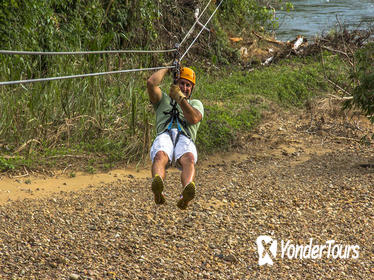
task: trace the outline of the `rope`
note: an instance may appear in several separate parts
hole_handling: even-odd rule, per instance
[[[120,50],[98,51],[88,51],[66,52],[48,52],[26,51],[18,51],[4,50],[0,50],[0,54],[19,55],[76,55],[97,54],[105,54],[126,53],[158,53],[173,52],[177,50],[175,49],[170,49],[166,50]]]
[[[179,45],[180,46],[184,43],[186,39],[190,36],[194,28],[199,21],[199,20],[212,1],[213,0],[210,0],[208,4],[206,6],[202,12],[198,17],[195,22],[185,36]]]
[[[138,69],[122,70],[106,72],[93,73],[85,74],[74,75],[57,77],[43,78],[26,80],[10,81],[0,82],[0,86],[4,85],[8,85],[21,84],[38,82],[45,81],[51,81],[67,79],[76,78],[99,76],[110,74],[115,74],[133,72],[145,71],[154,70],[167,69],[171,69],[175,67],[173,66],[166,66],[164,67],[160,67],[146,68]]]
[[[220,7],[224,0],[221,0],[221,1],[214,11],[205,24],[201,29],[197,36],[195,38],[185,52],[181,57],[180,60],[181,61],[188,52],[193,45],[196,41],[205,28],[217,11],[219,7]]]

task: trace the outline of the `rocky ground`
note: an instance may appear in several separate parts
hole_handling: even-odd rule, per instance
[[[359,164],[374,162],[374,147],[362,144],[361,137],[373,128],[366,121],[356,117],[347,119],[330,108],[322,108],[328,103],[318,100],[306,111],[280,113],[276,108],[268,114],[254,132],[242,138],[243,146],[230,156],[214,158],[201,158],[196,179],[198,190],[196,199],[185,212],[175,207],[180,190],[179,173],[173,169],[169,170],[166,185],[167,206],[155,206],[150,189],[151,178],[119,177],[111,184],[97,184],[79,191],[55,193],[46,198],[31,199],[9,202],[0,206],[0,279],[372,279],[374,274],[374,219],[373,200],[374,167]],[[349,258],[335,258],[323,253],[322,258],[310,259],[281,257],[281,241],[289,241],[296,245],[309,245],[311,237],[313,245],[325,245],[330,239],[341,245],[359,245],[358,259],[351,250]],[[259,266],[256,240],[259,235],[268,235],[278,242],[278,250],[273,265]]]

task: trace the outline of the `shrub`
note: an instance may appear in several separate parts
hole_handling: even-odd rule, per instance
[[[358,108],[374,123],[374,60],[374,43],[370,43],[363,48],[359,50],[355,53],[356,63],[354,69],[353,69],[351,78],[356,85],[353,91],[353,97],[351,100],[347,100],[345,104],[345,108],[350,108],[354,107]]]

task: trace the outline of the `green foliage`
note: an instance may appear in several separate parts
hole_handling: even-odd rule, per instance
[[[374,123],[374,58],[374,43],[370,43],[362,49],[358,50],[355,56],[356,62],[355,68],[353,69],[351,78],[353,82],[356,86],[353,91],[353,99],[349,100],[345,103],[345,108],[349,108],[356,107],[362,110],[363,113]]]
[[[96,169],[91,165],[90,165],[86,167],[86,172],[91,174],[95,174],[96,173]]]
[[[201,124],[197,138],[197,144],[201,151],[205,153],[210,153],[216,151],[221,151],[229,148],[239,143],[238,136],[242,133],[251,129],[256,124],[260,117],[258,109],[259,108],[247,106],[246,108],[240,108],[239,104],[233,103],[235,104],[227,104],[227,106],[209,105],[205,106],[205,118]]]
[[[21,168],[21,167],[30,165],[31,161],[30,159],[24,159],[23,157],[17,156],[5,157],[7,156],[0,156],[0,172],[3,172],[15,170]]]
[[[248,0],[232,0],[223,2],[223,9],[222,18],[227,19],[228,22],[231,22],[231,31],[236,30],[240,32],[245,26],[246,31],[259,30],[259,29],[266,30],[272,29],[278,25],[274,16],[274,7],[281,9],[285,9],[288,11],[293,9],[292,3],[279,0],[268,1]]]
[[[242,98],[244,89],[246,94],[259,95],[271,100],[279,103],[284,106],[301,106],[310,97],[328,89],[327,83],[323,78],[322,67],[317,58],[306,58],[304,59],[284,60],[278,64],[248,73],[245,71],[235,71],[227,74],[227,79],[217,79],[215,82],[207,83],[206,88],[203,90],[208,92],[208,99],[219,101],[224,101]],[[337,60],[331,63],[338,64]]]
[[[199,75],[194,97],[202,100],[205,107],[205,115],[197,137],[197,144],[201,152],[209,153],[226,149],[240,143],[238,136],[250,130],[260,120],[260,111],[267,107],[267,102],[272,101],[277,103],[286,108],[300,107],[311,97],[328,90],[328,85],[323,78],[322,67],[317,58],[285,60],[279,64],[249,72],[236,69],[225,69],[225,75],[220,72],[215,74]],[[340,63],[337,61],[332,61],[335,65]]]
[[[15,169],[15,166],[8,160],[0,156],[0,172],[8,171],[11,170]]]

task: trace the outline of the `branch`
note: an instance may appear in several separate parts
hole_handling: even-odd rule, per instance
[[[85,155],[71,155],[68,154],[64,155],[56,155],[48,157],[48,159],[59,158],[63,158],[67,157],[72,158],[88,158],[91,156]]]
[[[347,57],[350,65],[353,67],[354,65],[351,61],[351,59],[347,53],[342,51],[333,49],[326,46],[322,46],[324,45],[320,46],[324,49],[328,50],[329,51],[341,54]]]
[[[31,139],[29,140],[17,149],[14,153],[18,153],[24,149],[28,144],[32,143],[36,143],[40,144],[41,143],[37,140],[35,139]]]
[[[252,31],[254,35],[261,39],[266,41],[269,42],[281,45],[285,45],[285,43],[283,42],[272,39],[269,39],[262,36],[254,31]]]
[[[337,100],[349,100],[353,99],[353,96],[349,96],[341,97],[331,94],[329,94],[329,96]]]
[[[351,97],[346,99],[351,99],[353,98],[351,93],[350,93],[341,87],[337,84],[326,77],[327,81],[333,85],[346,94],[350,96]]]

